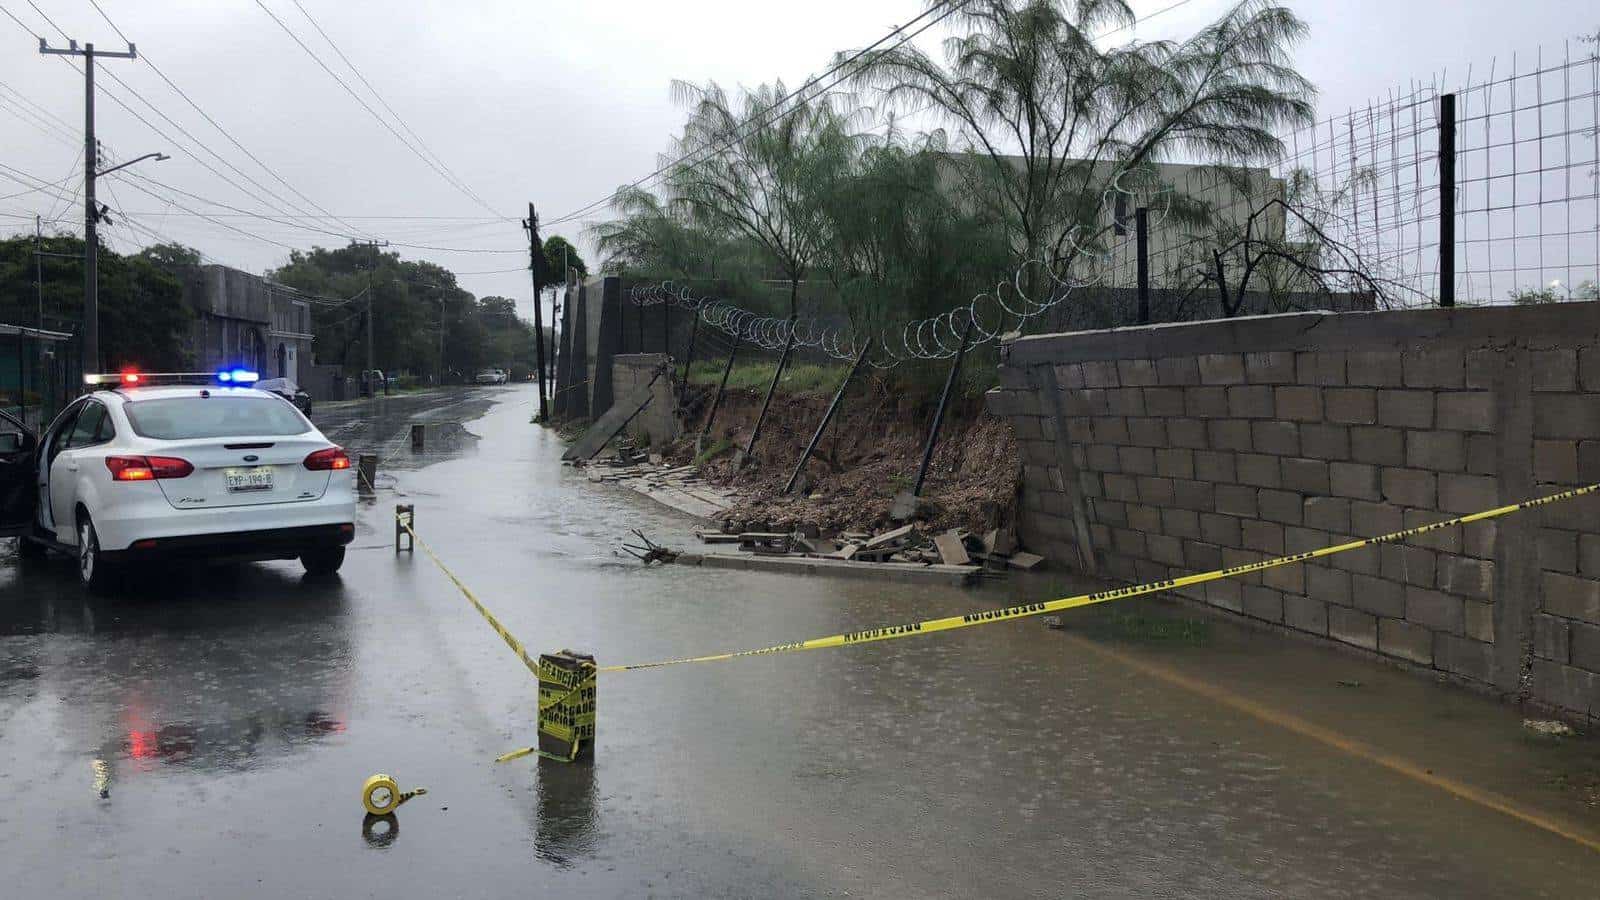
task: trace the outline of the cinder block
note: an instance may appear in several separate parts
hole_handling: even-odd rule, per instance
[[[1540,528],[1538,538],[1538,560],[1540,568],[1569,574],[1578,572],[1578,551],[1579,537],[1576,532],[1549,528]],[[1596,554],[1595,562],[1600,564],[1600,554]],[[1600,575],[1600,571],[1585,574]]]
[[[1124,445],[1129,443],[1129,435],[1126,419],[1119,417],[1095,417],[1090,420],[1091,424],[1091,433],[1096,442],[1101,443]]]
[[[1307,595],[1325,603],[1348,606],[1352,603],[1351,573],[1326,566],[1313,564],[1306,567]]]
[[[1405,456],[1404,445],[1404,432],[1399,429],[1369,426],[1356,426],[1351,429],[1351,454],[1353,459],[1359,462],[1391,466],[1404,465]]]
[[[1471,513],[1491,509],[1498,505],[1498,485],[1496,479],[1484,476],[1460,474],[1443,474],[1438,477],[1438,510],[1457,513]],[[1424,506],[1430,504],[1410,504]]]
[[[1200,516],[1201,534],[1203,539],[1210,544],[1231,547],[1242,547],[1242,535],[1241,520],[1234,516],[1203,512]]]
[[[1573,666],[1535,659],[1531,671],[1531,687],[1533,695],[1537,698],[1572,711],[1592,715],[1600,708],[1600,676],[1593,672]]]
[[[1330,462],[1330,489],[1332,494],[1338,497],[1375,501],[1382,498],[1379,483],[1378,469],[1374,466],[1356,463]]]
[[[1203,354],[1198,359],[1201,384],[1243,384],[1245,380],[1243,361],[1241,354]]]
[[[1158,418],[1128,418],[1129,441],[1134,445],[1148,447],[1162,447],[1168,445],[1165,424],[1165,420]]]
[[[1465,383],[1465,355],[1462,348],[1419,348],[1406,351],[1403,360],[1404,383],[1407,387],[1420,388],[1461,388]]]
[[[1097,360],[1081,362],[1085,386],[1092,388],[1111,388],[1120,386],[1115,361]]]
[[[1494,599],[1494,583],[1495,563],[1488,560],[1457,556],[1443,556],[1438,559],[1437,576],[1437,587],[1441,590],[1460,596],[1489,601]]]
[[[1343,534],[1352,530],[1352,501],[1340,498],[1321,496],[1306,498],[1304,507],[1303,520],[1305,526]]]
[[[1443,472],[1462,472],[1466,463],[1465,437],[1461,432],[1441,431],[1424,431],[1414,430],[1406,433],[1406,452],[1405,463],[1408,467]]]
[[[1133,583],[1139,583],[1138,573],[1135,566],[1136,561],[1133,557],[1116,553],[1105,553],[1104,564],[1107,573],[1111,578]],[[1109,544],[1096,544],[1100,547],[1107,546]]]
[[[1295,554],[1318,550],[1333,545],[1328,532],[1312,528],[1308,528],[1301,526],[1285,526],[1285,554]]]
[[[1584,440],[1579,442],[1578,449],[1578,473],[1579,479],[1582,483],[1589,484],[1600,482],[1600,441],[1594,440]]]
[[[1206,602],[1210,605],[1235,612],[1243,613],[1243,584],[1235,580],[1229,579],[1223,579],[1218,581],[1210,582],[1205,585],[1206,591]]]
[[[1084,378],[1081,366],[1077,363],[1062,363],[1054,366],[1058,386],[1065,389],[1077,389],[1085,387]]]
[[[1582,533],[1577,536],[1577,571],[1586,576],[1600,578],[1600,535]]]
[[[1278,524],[1256,520],[1246,520],[1241,523],[1243,543],[1244,548],[1256,550],[1276,557],[1284,554],[1284,527]]]
[[[1258,563],[1267,558],[1267,554],[1256,551],[1224,547],[1222,550],[1224,567],[1231,569],[1237,567]],[[1262,584],[1262,575],[1261,571],[1256,571],[1229,577],[1233,580],[1237,580],[1246,584]]]
[[[1491,644],[1449,634],[1436,634],[1435,639],[1435,668],[1488,684],[1493,682],[1493,648]]]
[[[1103,476],[1106,496],[1110,499],[1125,502],[1139,502],[1137,486],[1134,476],[1121,474],[1108,473]]]
[[[1273,391],[1272,387],[1251,385],[1231,387],[1227,389],[1229,415],[1236,418],[1270,418],[1274,417]]]
[[[1542,578],[1543,612],[1600,625],[1600,581],[1572,576],[1560,573],[1544,572]]]
[[[1466,439],[1466,471],[1475,474],[1494,475],[1498,474],[1498,452],[1494,435],[1485,434],[1467,434]]]
[[[1117,448],[1118,466],[1120,471],[1131,474],[1139,474],[1150,475],[1155,473],[1155,461],[1154,450],[1148,447],[1125,446]]]
[[[1299,352],[1296,356],[1297,381],[1302,384],[1327,386],[1332,385],[1343,385],[1345,381],[1345,354],[1341,352]]]
[[[1481,390],[1494,390],[1499,382],[1505,363],[1505,349],[1497,347],[1485,347],[1468,350],[1466,357],[1467,368],[1465,386],[1470,389]]]
[[[1209,444],[1214,450],[1251,450],[1250,424],[1247,420],[1231,419],[1209,420],[1207,425]]]
[[[1578,467],[1578,441],[1570,439],[1563,440],[1535,440],[1534,445],[1534,479],[1543,483],[1573,484],[1579,480]]]
[[[1495,417],[1492,403],[1493,395],[1487,392],[1442,392],[1436,395],[1436,427],[1442,429],[1475,432],[1493,432]],[[1536,421],[1539,407],[1535,402]],[[1557,434],[1552,434],[1548,436],[1564,436]],[[1552,396],[1541,399],[1554,399]]]
[[[1189,418],[1168,418],[1166,422],[1168,441],[1172,446],[1196,449],[1209,447],[1205,424],[1202,420]]]
[[[1305,577],[1306,564],[1301,563],[1291,563],[1267,569],[1261,572],[1262,582],[1266,585],[1291,594],[1304,594],[1306,590]]]
[[[1570,659],[1570,620],[1543,613],[1535,613],[1534,618],[1534,656],[1566,664]]]
[[[1181,538],[1198,539],[1201,535],[1199,520],[1199,513],[1193,510],[1187,510],[1175,508],[1165,508],[1160,511],[1161,523],[1161,531],[1166,534]]]
[[[1291,628],[1324,636],[1328,634],[1328,612],[1326,604],[1306,596],[1296,595],[1284,595],[1283,602],[1284,624]]]
[[[1174,479],[1151,476],[1137,476],[1137,482],[1139,495],[1142,502],[1156,506],[1172,505],[1175,499]]]
[[[1154,533],[1161,534],[1161,508],[1142,504],[1127,504],[1126,527],[1149,534]]]
[[[1162,358],[1155,361],[1157,376],[1160,384],[1173,386],[1197,384],[1201,381],[1196,357],[1183,356]]]
[[[1369,538],[1398,531],[1403,528],[1402,509],[1392,504],[1361,501],[1350,501],[1350,516],[1352,528],[1357,535]]]
[[[1263,489],[1258,492],[1258,504],[1260,518],[1284,524],[1299,525],[1303,524],[1303,496],[1297,493],[1281,490]]]
[[[1111,526],[1097,522],[1090,524],[1091,538],[1096,548],[1105,548],[1111,546]]]
[[[1101,388],[1070,390],[1063,392],[1068,412],[1073,415],[1098,416],[1110,415],[1109,389]]]
[[[1308,423],[1299,426],[1301,448],[1298,455],[1332,461],[1348,460],[1350,456],[1349,430],[1346,426]]]
[[[1577,379],[1578,373],[1577,350],[1573,348],[1552,349],[1531,351],[1530,358],[1533,390],[1543,392],[1573,392],[1577,390]]]
[[[1215,487],[1212,483],[1183,479],[1174,479],[1175,497],[1173,503],[1180,508],[1198,511],[1209,511],[1215,508]]]
[[[1104,496],[1104,487],[1099,474],[1092,472],[1084,471],[1079,473],[1080,490],[1085,497],[1095,498]]]
[[[1399,386],[1402,382],[1402,366],[1400,351],[1349,351],[1347,364],[1348,384],[1364,386]]]
[[[1224,483],[1237,482],[1237,478],[1234,453],[1227,451],[1196,451],[1194,455],[1195,477],[1201,480]]]
[[[1432,551],[1407,545],[1385,544],[1380,547],[1380,574],[1386,579],[1414,586],[1432,588],[1435,583],[1436,556]]]
[[[1407,539],[1408,544],[1455,554],[1463,553],[1463,529],[1460,525],[1434,529]],[[1403,527],[1408,529],[1431,525],[1453,518],[1450,514],[1432,510],[1406,509],[1404,513]]]
[[[1384,498],[1390,502],[1406,506],[1425,508],[1435,508],[1438,491],[1438,476],[1433,473],[1420,470],[1399,468],[1384,468],[1381,473],[1381,485]]]
[[[1378,422],[1378,416],[1375,391],[1369,388],[1330,388],[1325,391],[1326,418],[1330,423],[1370,425]]]
[[[1112,547],[1117,554],[1132,558],[1144,558],[1147,553],[1147,546],[1146,535],[1142,532],[1121,528],[1112,528]]]
[[[1351,573],[1351,599],[1354,607],[1375,615],[1396,618],[1403,618],[1405,614],[1405,588],[1398,583],[1358,573]]]
[[[1357,610],[1331,605],[1327,610],[1328,618],[1328,636],[1338,641],[1372,650],[1377,650],[1377,619],[1373,616]]]
[[[1579,355],[1579,370],[1581,386],[1583,390],[1590,392],[1600,392],[1600,348],[1592,347],[1580,348]]]
[[[1600,671],[1600,627],[1579,622],[1571,622],[1570,627],[1570,663],[1575,666],[1592,671]]]
[[[1143,390],[1139,388],[1115,388],[1104,391],[1108,414],[1118,416],[1146,416]]]
[[[1493,604],[1485,601],[1471,600],[1463,600],[1465,632],[1466,636],[1474,640],[1494,642]]]
[[[1295,354],[1291,351],[1248,352],[1244,357],[1247,382],[1263,384],[1289,384],[1295,382]]]
[[[1195,475],[1194,451],[1180,448],[1155,449],[1155,471],[1158,475],[1174,478],[1194,479]]]
[[[1274,388],[1274,407],[1277,416],[1282,419],[1294,421],[1320,421],[1323,417],[1323,390],[1337,390],[1305,386],[1281,386]]]
[[[1154,385],[1158,383],[1156,370],[1153,361],[1148,359],[1121,359],[1116,362],[1119,379],[1124,387]]]
[[[1299,456],[1299,425],[1293,422],[1272,420],[1259,420],[1251,423],[1253,449],[1258,452],[1278,456]]]
[[[1041,421],[1040,417],[1027,416],[1023,417],[1013,417],[1010,421],[1015,435],[1018,440],[1042,440],[1044,436],[1040,425]]]
[[[1120,447],[1108,444],[1090,444],[1085,448],[1085,456],[1088,467],[1097,472],[1104,473],[1121,473]]]
[[[1164,535],[1146,534],[1146,540],[1150,559],[1168,565],[1183,566],[1182,544],[1178,538]]]
[[[1292,457],[1280,459],[1280,466],[1283,488],[1307,494],[1327,495],[1330,490],[1330,483],[1328,465],[1325,461]]]
[[[1184,389],[1176,387],[1148,387],[1143,389],[1144,407],[1147,415],[1168,417],[1185,415],[1186,401]]]
[[[1223,567],[1221,548],[1215,545],[1201,541],[1185,540],[1183,544],[1186,568],[1191,572],[1207,572],[1219,569]]]
[[[1250,485],[1275,488],[1281,486],[1281,477],[1277,457],[1251,453],[1238,453],[1236,459],[1238,482]]]
[[[1400,619],[1379,618],[1378,651],[1384,654],[1408,660],[1415,663],[1431,666],[1433,662],[1433,633],[1426,628]]]
[[[1327,558],[1333,566],[1352,573],[1376,577],[1380,570],[1380,558],[1377,546],[1368,545],[1345,551]],[[1338,543],[1346,543],[1356,540],[1355,536],[1346,536],[1332,535],[1331,538]]]
[[[1070,417],[1066,420],[1068,440],[1076,444],[1087,444],[1093,440],[1092,430],[1089,418],[1079,417]],[[1049,435],[1048,430],[1044,433]]]
[[[1243,589],[1243,614],[1256,618],[1279,623],[1283,622],[1284,604],[1281,592],[1263,586],[1245,585]]]
[[[1378,392],[1378,423],[1392,427],[1426,429],[1433,427],[1435,396],[1432,391],[1418,390],[1383,390]]]

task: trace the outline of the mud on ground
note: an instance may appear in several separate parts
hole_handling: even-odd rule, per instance
[[[754,454],[740,473],[735,471],[736,448],[744,447],[759,413],[764,395],[756,391],[731,391],[724,397],[711,432],[702,444],[702,476],[716,484],[738,486],[745,498],[728,515],[745,526],[763,524],[778,531],[813,523],[825,533],[879,529],[888,523],[893,496],[913,485],[936,400],[908,398],[885,381],[872,379],[850,394],[806,468],[804,489],[785,496],[782,490],[827,407],[829,396],[775,395]],[[1018,446],[1010,424],[983,412],[981,395],[952,398],[922,495],[928,501],[917,517],[930,531],[956,527],[979,531],[1011,524],[1021,469]],[[683,402],[684,437],[664,451],[666,457],[678,465],[696,460],[695,443],[703,426],[713,390],[695,386]]]

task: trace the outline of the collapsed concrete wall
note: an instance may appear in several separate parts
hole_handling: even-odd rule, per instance
[[[989,409],[1013,422],[1025,462],[1021,535],[1029,545],[1066,564],[1129,581],[1150,581],[1288,554],[1474,512],[1600,479],[1600,303],[1568,303],[1543,306],[1274,316],[1021,338],[1002,348],[1001,387],[988,395]],[[1389,656],[1593,718],[1600,710],[1600,499],[1589,496],[1502,518],[1433,532],[1405,544],[1377,546],[1183,590],[1191,600]]]
[[[679,433],[677,411],[676,385],[672,373],[671,356],[661,353],[619,355],[614,357],[611,369],[615,394],[619,398],[629,397],[637,389],[649,386],[652,398],[649,404],[628,424],[626,431],[638,445],[661,449],[676,440]]]

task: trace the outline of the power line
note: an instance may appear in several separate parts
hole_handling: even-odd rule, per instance
[[[264,171],[326,218],[354,232],[360,231],[349,223],[340,220],[295,187],[248,149],[214,118],[203,109],[158,66],[146,53],[140,57],[169,87],[241,152]],[[127,38],[120,28],[101,7],[97,0],[88,0],[100,15],[126,43]]]
[[[414,146],[387,121],[381,116],[343,79],[336,73],[308,46],[261,0],[256,0],[256,4],[309,56],[376,120],[410,151],[451,185],[485,209],[494,214],[500,215],[481,198],[464,185],[458,182]]]

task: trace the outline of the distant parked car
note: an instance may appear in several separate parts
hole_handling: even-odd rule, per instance
[[[256,388],[282,397],[290,402],[308,418],[312,415],[312,397],[291,380],[286,378],[274,378],[260,381],[256,383]]]
[[[496,368],[481,370],[476,376],[474,381],[478,384],[506,384],[508,381],[508,375],[506,371]]]

